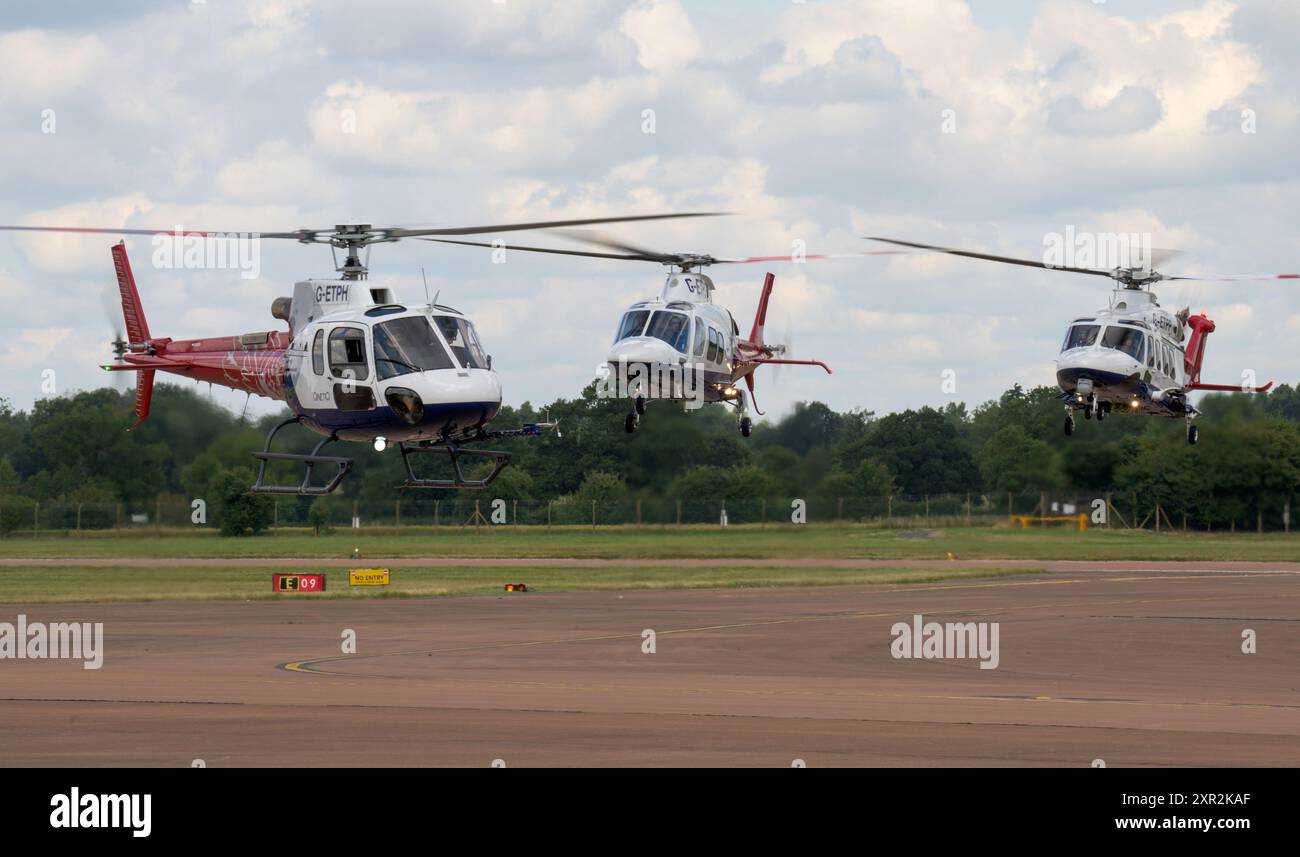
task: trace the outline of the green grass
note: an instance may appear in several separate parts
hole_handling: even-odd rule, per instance
[[[394,568],[390,587],[365,587],[349,591],[345,569],[326,569],[328,589],[325,593],[306,595],[275,594],[271,590],[271,572],[265,569],[220,567],[16,567],[0,568],[0,604],[177,600],[238,600],[401,597],[502,594],[505,582],[524,582],[532,592],[656,589],[677,589],[915,583],[1036,573],[1025,569],[911,569],[901,568],[858,570],[803,568],[746,568],[739,564],[734,567],[686,568],[544,568],[540,569],[446,568]],[[310,563],[304,563],[302,571],[310,570]]]
[[[257,537],[224,539],[211,530],[178,529],[91,532],[43,537],[10,537],[0,541],[0,557],[55,557],[59,558],[140,557],[179,559],[194,557],[347,557],[358,547],[364,557],[408,557],[705,558],[807,558],[944,559],[949,551],[963,559],[1181,560],[1186,561],[1246,560],[1269,561],[1300,560],[1300,534],[1157,533],[1141,531],[1093,529],[1083,534],[1063,527],[1023,529],[1000,526],[907,531],[832,524],[805,525],[656,527],[557,527],[549,533],[541,527],[467,529],[418,527],[341,531],[319,538],[301,530],[283,530]]]

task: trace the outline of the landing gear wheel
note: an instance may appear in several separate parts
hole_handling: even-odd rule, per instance
[[[1196,445],[1199,439],[1199,431],[1198,427],[1192,424],[1189,424],[1187,430],[1187,441],[1189,445]]]
[[[635,413],[638,415],[644,415],[646,412],[646,407],[647,405],[645,397],[641,396],[637,396],[635,400]]]
[[[1093,418],[1093,411],[1091,408],[1087,408],[1083,411],[1085,419],[1090,420]]]
[[[1075,426],[1075,422],[1072,416],[1066,416],[1064,424],[1064,434],[1069,437],[1073,434]]]
[[[1098,406],[1096,413],[1096,419],[1099,423],[1104,420],[1108,412],[1104,406]]]
[[[625,419],[625,432],[631,434],[635,432],[639,424],[639,416],[635,413],[627,415]]]
[[[739,428],[740,432],[743,437],[750,437],[752,433],[752,420],[748,417],[742,417],[739,423]]]

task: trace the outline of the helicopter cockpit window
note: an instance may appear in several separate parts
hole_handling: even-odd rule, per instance
[[[1143,356],[1143,345],[1145,337],[1142,331],[1132,328],[1112,325],[1107,328],[1102,340],[1103,347],[1118,350],[1128,354],[1140,363]]]
[[[368,366],[366,357],[365,332],[362,328],[340,327],[334,329],[329,336],[329,362],[333,376],[352,380],[363,381],[368,378]]]
[[[488,369],[488,359],[482,348],[472,323],[464,318],[444,316],[434,316],[433,319],[442,333],[453,353],[464,369]]]
[[[646,331],[646,335],[662,340],[679,352],[686,353],[689,346],[689,317],[682,313],[663,311],[656,311],[651,319]]]
[[[614,342],[618,342],[630,337],[641,335],[649,315],[649,311],[641,310],[627,312],[622,320]]]
[[[379,324],[374,327],[374,350],[377,380],[384,380],[408,373],[455,368],[453,363],[428,320],[422,316],[411,316]]]
[[[1098,335],[1101,329],[1100,325],[1074,325],[1069,329],[1062,351],[1066,351],[1076,348],[1092,346],[1096,343]]]
[[[313,372],[318,376],[323,376],[325,372],[324,347],[324,329],[317,331],[314,337],[312,349],[312,362]]]

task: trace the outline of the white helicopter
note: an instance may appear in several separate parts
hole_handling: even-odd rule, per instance
[[[1193,421],[1200,412],[1188,401],[1187,394],[1195,390],[1265,392],[1273,387],[1272,381],[1262,386],[1209,384],[1200,381],[1207,337],[1216,327],[1203,313],[1193,317],[1187,307],[1176,314],[1160,307],[1151,286],[1160,281],[1231,281],[1300,279],[1300,275],[1227,276],[1166,276],[1153,268],[1158,261],[1177,255],[1177,251],[1147,250],[1145,265],[1104,269],[1069,266],[871,236],[872,241],[965,257],[1037,268],[1107,277],[1116,282],[1108,307],[1071,322],[1055,364],[1065,410],[1064,434],[1074,434],[1076,411],[1082,411],[1086,419],[1101,421],[1112,412],[1185,419],[1187,443],[1196,445],[1200,433]]]
[[[747,438],[754,428],[748,413],[750,404],[761,415],[754,397],[754,370],[766,364],[819,366],[831,375],[831,370],[823,361],[788,359],[788,344],[767,344],[764,335],[768,305],[774,285],[774,274],[766,274],[751,332],[744,338],[731,311],[713,302],[714,283],[700,269],[713,265],[892,255],[898,251],[816,255],[763,256],[723,258],[697,254],[657,252],[602,236],[580,233],[565,233],[578,240],[617,252],[606,252],[435,239],[440,243],[594,258],[655,262],[670,267],[660,295],[634,303],[623,314],[606,360],[611,373],[600,380],[605,389],[634,400],[634,411],[625,417],[625,431],[635,433],[650,400],[732,404],[737,410],[737,429]],[[737,386],[743,380],[749,396]]]
[[[337,278],[295,282],[293,296],[275,299],[270,314],[288,324],[288,330],[182,340],[150,334],[124,243],[112,248],[128,340],[114,343],[119,362],[101,367],[106,371],[137,371],[135,429],[149,414],[155,373],[167,372],[287,402],[294,415],[269,431],[263,450],[252,454],[261,464],[250,493],[325,495],[335,490],[352,468],[351,459],[320,454],[325,445],[338,440],[372,443],[379,451],[395,441],[403,457],[407,488],[487,488],[510,462],[509,452],[466,448],[470,445],[510,437],[539,435],[553,424],[537,423],[510,430],[487,430],[502,404],[501,384],[468,316],[435,300],[423,305],[402,305],[391,288],[371,282],[359,252],[373,244],[438,235],[468,235],[569,226],[701,216],[696,214],[665,214],[467,227],[423,228],[376,228],[368,224],[340,225],[332,229],[266,233],[225,233],[176,230],[17,226],[1,226],[2,231],[162,236],[190,241],[271,238],[323,244],[346,253]],[[307,454],[271,452],[272,440],[280,430],[297,422],[324,438]],[[412,453],[435,453],[449,457],[454,475],[445,479],[417,478],[409,458]],[[303,481],[288,485],[267,484],[266,467],[275,460],[305,465]],[[467,455],[491,460],[494,468],[481,479],[466,479],[459,460]],[[319,466],[331,475],[323,484],[313,483],[313,470]]]

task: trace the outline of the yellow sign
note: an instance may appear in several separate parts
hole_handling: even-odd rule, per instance
[[[381,569],[349,569],[349,586],[388,586],[390,582],[390,571],[386,568]]]

